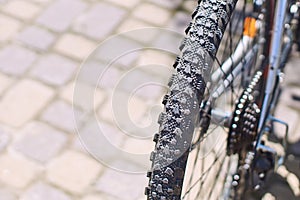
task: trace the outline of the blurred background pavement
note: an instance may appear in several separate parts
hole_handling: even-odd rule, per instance
[[[0,200],[144,200],[144,188],[148,181],[144,173],[126,173],[120,171],[130,171],[143,172],[149,166],[148,155],[146,163],[109,157],[106,163],[93,158],[84,148],[78,137],[77,132],[83,130],[82,134],[89,133],[90,128],[82,124],[75,123],[73,113],[85,113],[84,93],[72,107],[75,79],[81,65],[97,46],[111,36],[117,34],[139,28],[154,27],[168,28],[181,34],[189,22],[191,13],[197,1],[164,0],[0,0]],[[116,68],[109,68],[101,79],[96,90],[91,84],[85,89],[94,93],[93,112],[101,124],[106,137],[116,148],[133,154],[149,154],[153,147],[153,143],[150,138],[142,139],[127,135],[115,123],[115,117],[121,113],[114,113],[111,103],[112,93],[122,78],[135,66],[167,66],[168,70],[141,70],[134,76],[146,81],[150,77],[155,78],[159,84],[147,85],[139,89],[122,84],[118,99],[131,97],[123,106],[133,122],[146,127],[155,122],[160,109],[160,101],[165,89],[163,85],[167,81],[176,52],[164,53],[149,48],[129,55],[116,64]],[[300,103],[292,99],[293,94],[300,95],[300,80],[299,55],[295,53],[288,67],[285,88],[277,115],[289,122],[291,134],[290,139],[290,168],[286,169],[292,174],[299,172],[299,151],[300,126],[299,121]],[[159,35],[149,33],[130,38],[131,41],[152,43],[160,39]],[[100,149],[106,145],[103,141],[95,141]],[[289,178],[292,185],[296,185],[298,178]],[[112,169],[110,163],[117,163],[119,170]],[[108,155],[115,152],[104,152]],[[177,43],[171,45],[178,47]],[[158,129],[155,124],[153,129]]]

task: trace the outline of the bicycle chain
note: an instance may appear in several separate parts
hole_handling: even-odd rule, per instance
[[[260,114],[260,110],[256,102],[258,96],[255,92],[261,81],[261,77],[263,73],[261,71],[257,71],[248,86],[243,92],[241,96],[236,104],[235,110],[233,114],[232,120],[228,136],[227,145],[227,154],[230,155],[240,152],[241,149],[248,146],[253,142],[254,142],[257,136],[257,128]]]

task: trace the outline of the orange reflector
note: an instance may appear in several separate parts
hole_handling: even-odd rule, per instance
[[[255,37],[256,33],[256,19],[251,17],[246,17],[244,23],[244,30],[243,35],[248,36],[252,38]]]

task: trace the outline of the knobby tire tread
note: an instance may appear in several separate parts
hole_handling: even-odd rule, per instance
[[[205,90],[207,80],[210,73],[211,66],[228,22],[238,0],[203,0],[198,2],[198,6],[192,16],[193,19],[186,31],[187,34],[180,47],[181,55],[176,60],[174,66],[176,69],[170,80],[169,86],[171,91],[163,99],[164,110],[159,117],[158,121],[160,125],[159,131],[154,137],[154,141],[156,142],[155,149],[151,154],[152,168],[148,173],[149,180],[149,184],[146,190],[147,200],[180,200],[187,161],[195,126],[199,114],[200,106]]]

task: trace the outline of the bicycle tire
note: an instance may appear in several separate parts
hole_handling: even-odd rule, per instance
[[[155,134],[154,141],[156,142],[155,149],[151,154],[152,168],[147,175],[150,179],[149,184],[145,191],[148,200],[177,200],[181,199],[182,186],[189,152],[190,144],[192,140],[196,122],[199,116],[200,105],[202,101],[205,90],[207,80],[210,73],[208,69],[208,65],[212,65],[226,27],[234,10],[237,0],[204,0],[198,2],[197,8],[193,14],[193,19],[186,31],[186,36],[181,46],[181,58],[177,59],[174,65],[176,69],[169,83],[170,91],[164,98],[163,102],[164,106],[164,112],[162,112],[158,120],[160,125],[159,133]]]

